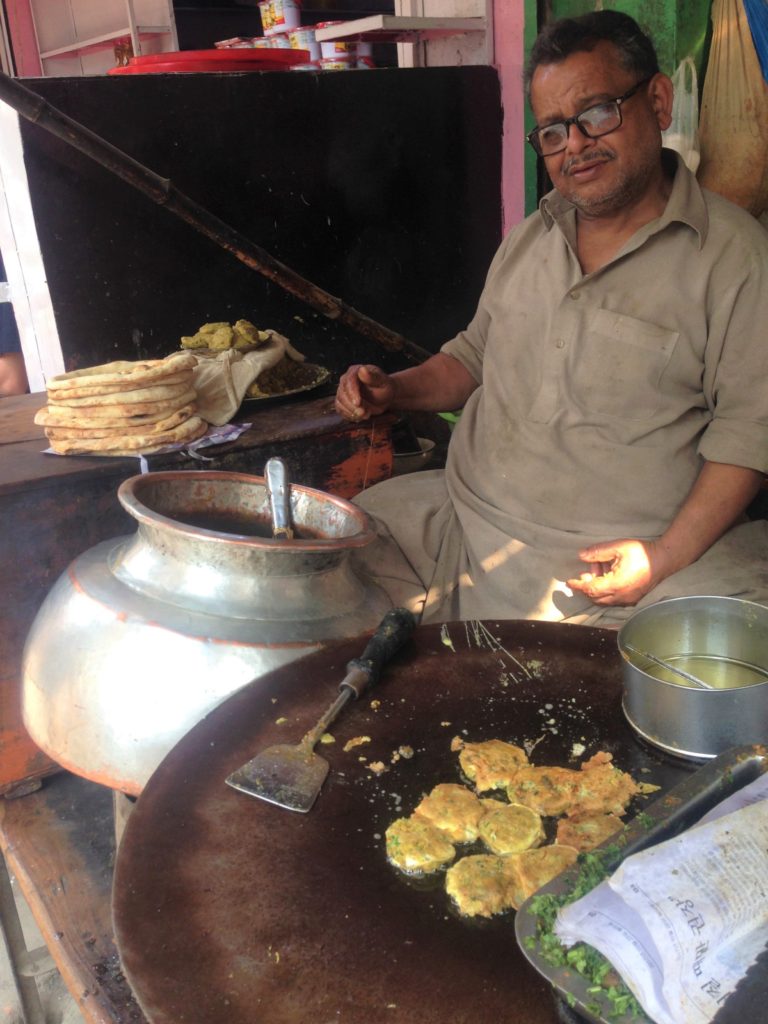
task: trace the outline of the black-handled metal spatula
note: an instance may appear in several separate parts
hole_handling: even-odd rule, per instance
[[[329,763],[313,751],[320,738],[351,698],[356,698],[377,682],[382,668],[409,638],[416,624],[413,614],[402,607],[387,613],[367,645],[361,658],[352,659],[347,666],[347,672],[339,687],[341,693],[313,728],[295,745],[282,744],[267,748],[226,778],[226,784],[249,795],[295,811],[308,812],[314,803],[329,771]]]

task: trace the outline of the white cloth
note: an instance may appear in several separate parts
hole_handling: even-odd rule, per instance
[[[194,370],[194,386],[197,392],[197,414],[209,423],[219,426],[228,422],[240,406],[247,390],[263,371],[274,367],[285,355],[297,362],[304,362],[304,356],[296,350],[284,336],[270,329],[270,339],[256,350],[244,352],[234,349],[225,350],[213,355],[198,355],[198,364]]]

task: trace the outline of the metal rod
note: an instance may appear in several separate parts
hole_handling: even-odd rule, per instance
[[[671,672],[685,679],[696,687],[704,689],[715,689],[712,685],[660,658],[648,652],[642,651],[636,648],[628,642],[624,641],[622,646],[630,653],[646,659],[650,662]]]
[[[6,74],[0,72],[0,98],[22,116],[88,156],[187,223],[248,266],[331,319],[338,320],[390,351],[400,351],[413,362],[420,363],[431,357],[432,353],[360,312],[303,277],[176,188],[170,179],[163,178],[64,113]]]

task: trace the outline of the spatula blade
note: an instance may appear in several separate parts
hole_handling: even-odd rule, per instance
[[[265,749],[226,778],[226,783],[239,791],[285,808],[306,813],[313,806],[329,770],[328,761],[304,747],[292,745],[278,745]]]

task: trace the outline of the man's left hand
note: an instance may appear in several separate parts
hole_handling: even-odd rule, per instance
[[[567,584],[572,590],[582,592],[596,604],[605,605],[634,605],[658,583],[673,571],[668,554],[657,541],[643,541],[631,539],[622,539],[591,546],[578,552],[579,557],[590,564],[590,571],[586,571],[577,578],[568,580]]]

